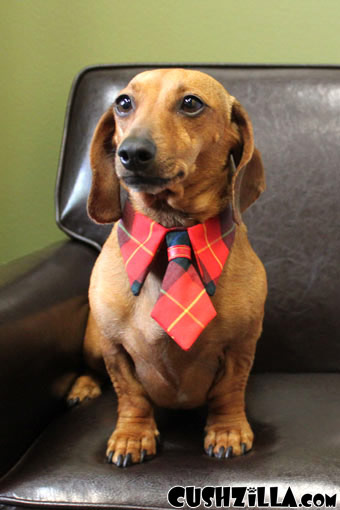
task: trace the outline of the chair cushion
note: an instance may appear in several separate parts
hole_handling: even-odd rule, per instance
[[[205,410],[187,411],[158,411],[158,425],[164,442],[159,455],[151,461],[123,469],[107,464],[105,457],[106,441],[114,426],[116,415],[116,402],[112,389],[108,388],[100,398],[67,411],[51,424],[0,485],[0,504],[44,506],[55,505],[62,508],[72,505],[82,508],[169,508],[167,493],[172,486],[216,486],[279,487],[279,496],[290,486],[296,498],[300,498],[304,493],[333,495],[340,490],[340,415],[339,398],[340,374],[256,374],[251,377],[247,394],[249,418],[256,435],[254,449],[248,454],[239,458],[220,460],[206,456],[202,448]]]

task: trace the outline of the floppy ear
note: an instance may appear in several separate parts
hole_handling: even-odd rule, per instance
[[[89,217],[98,223],[111,223],[117,220],[121,217],[120,197],[120,190],[119,181],[116,175],[114,164],[114,154],[113,137],[115,129],[115,124],[112,106],[108,111],[101,117],[96,127],[92,140],[90,150],[90,159],[92,171],[92,183],[87,205]]]
[[[241,151],[237,167],[234,166],[231,184],[232,190],[232,204],[234,221],[239,225],[242,221],[241,213],[245,211],[259,196],[265,189],[265,181],[264,170],[260,153],[254,146],[253,130],[251,122],[246,111],[237,100],[234,100],[231,120],[237,125],[240,138]],[[239,151],[239,145],[236,150]],[[230,164],[233,165],[233,160]]]

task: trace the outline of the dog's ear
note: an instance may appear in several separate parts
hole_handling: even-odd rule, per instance
[[[232,122],[236,124],[239,136],[239,140],[235,152],[235,157],[238,159],[237,166],[233,165],[233,160],[230,166],[234,166],[232,173],[231,185],[232,195],[232,204],[234,220],[239,225],[242,221],[241,213],[245,211],[259,196],[265,189],[265,181],[264,170],[260,153],[254,146],[253,128],[247,113],[238,101],[234,100],[232,108],[232,114],[231,118]]]
[[[112,106],[108,111],[101,117],[96,127],[92,140],[90,150],[90,159],[92,171],[92,183],[87,205],[89,217],[98,223],[111,223],[121,218],[120,193],[119,181],[115,172],[114,163],[115,149],[113,145],[113,137],[115,129],[115,124]]]

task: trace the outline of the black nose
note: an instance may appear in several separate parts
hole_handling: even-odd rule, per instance
[[[120,160],[124,167],[130,170],[146,170],[150,166],[154,159],[156,154],[156,147],[153,141],[147,138],[129,137],[122,142],[119,148],[118,153]]]

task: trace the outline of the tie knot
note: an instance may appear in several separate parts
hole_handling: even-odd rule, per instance
[[[189,236],[187,231],[171,231],[167,233],[166,238],[168,248],[167,252],[168,254],[168,258],[169,262],[174,259],[179,258],[185,258],[191,260],[191,246]]]

